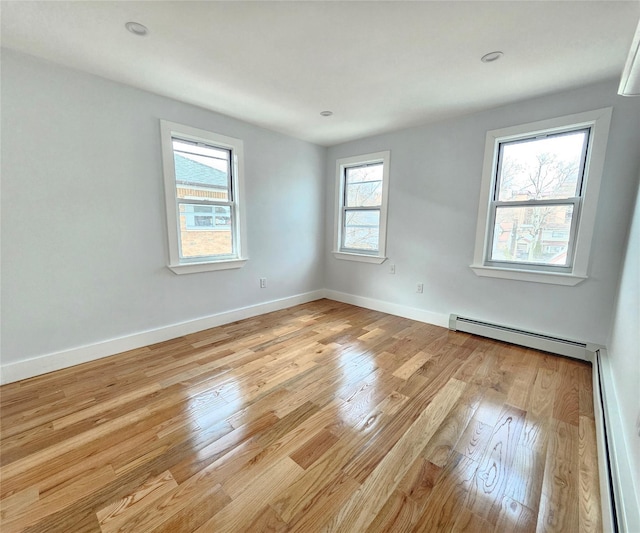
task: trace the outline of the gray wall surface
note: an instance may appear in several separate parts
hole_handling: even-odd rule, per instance
[[[617,83],[611,82],[530,100],[459,118],[355,141],[330,148],[327,159],[327,209],[325,247],[328,253],[333,245],[335,190],[335,160],[339,158],[384,150],[391,150],[387,245],[388,261],[380,265],[342,261],[326,253],[325,288],[446,315],[452,313],[559,336],[603,344],[607,341],[614,302],[640,165],[640,104],[638,100],[616,96]],[[601,188],[589,269],[589,279],[573,287],[477,277],[469,267],[473,259],[486,131],[610,106],[614,108]],[[416,294],[416,283],[424,283],[424,294]],[[396,264],[396,275],[389,274],[389,264]]]
[[[326,149],[188,105],[3,49],[2,72],[2,364],[8,363],[153,329],[322,288],[322,253],[324,225],[324,186]],[[246,202],[249,262],[240,269],[177,276],[166,268],[168,251],[160,141],[160,118],[244,139]],[[259,277],[268,279],[267,289],[259,289]]]
[[[640,189],[639,189],[623,267],[618,298],[615,309],[611,338],[607,353],[615,387],[614,391],[622,427],[622,436],[625,440],[626,454],[631,470],[630,481],[635,484],[634,489],[635,499],[628,495],[628,520],[636,520],[628,526],[630,531],[640,530],[640,313]]]

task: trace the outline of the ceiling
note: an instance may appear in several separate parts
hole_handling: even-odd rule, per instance
[[[638,1],[457,1],[391,2],[169,1],[1,1],[1,45],[100,76],[206,108],[321,145],[331,145],[358,138],[438,120],[620,76],[640,13]],[[148,36],[140,37],[124,30],[127,21],[138,21],[149,28]],[[480,56],[499,49],[505,56],[492,63],[481,63]],[[331,117],[319,116],[322,110],[334,111]]]

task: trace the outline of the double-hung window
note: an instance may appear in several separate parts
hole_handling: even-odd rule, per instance
[[[242,187],[243,144],[241,140],[202,130],[161,120],[161,128],[169,245],[169,268],[179,274],[241,267],[245,261],[241,193]]]
[[[610,108],[521,126],[487,132],[485,162],[474,262],[472,267],[478,275],[559,284],[574,285],[586,278],[590,246],[611,113]]]
[[[385,259],[388,182],[390,151],[385,151],[366,155],[339,159],[337,163],[337,177],[336,188],[337,194],[334,242],[334,254],[335,258],[375,263],[382,263]]]

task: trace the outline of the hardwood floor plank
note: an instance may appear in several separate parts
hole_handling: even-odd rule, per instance
[[[247,526],[246,531],[252,531],[264,533],[283,533],[289,530],[289,525],[283,521],[271,507],[267,505],[262,510],[255,520]]]
[[[253,479],[252,483],[228,504],[195,531],[199,533],[205,533],[213,531],[218,533],[246,531],[247,526],[258,518],[264,503],[270,494],[278,491],[280,487],[286,487],[297,479],[305,471],[287,456],[268,466]]]
[[[4,533],[90,533],[124,531],[145,533],[238,532],[447,532],[602,531],[590,365],[329,300],[320,300],[210,329],[16,383],[0,387],[0,529]]]
[[[478,407],[483,394],[482,390],[476,385],[467,385],[464,391],[446,418],[428,443],[423,453],[423,455],[427,460],[436,465],[441,467],[445,465],[451,452],[455,446],[469,423]]]
[[[494,524],[496,523],[502,500],[509,485],[517,480],[517,472],[512,469],[517,453],[517,446],[524,423],[525,412],[506,403],[496,424],[469,491],[469,498],[467,506],[472,512]]]
[[[397,489],[405,494],[418,505],[418,509],[422,510],[437,481],[443,472],[443,468],[435,465],[427,460],[423,456],[419,456],[411,466],[399,484]]]
[[[592,375],[592,370],[591,366],[581,365],[578,370],[579,382],[579,412],[580,416],[584,416],[594,420],[593,390]]]
[[[5,519],[3,517],[2,528],[3,533],[10,533],[22,530],[39,522],[63,508],[69,505],[69,503],[83,497],[92,492],[97,491],[102,487],[115,479],[115,474],[110,464],[97,469],[85,472],[83,476],[45,494],[41,494],[35,503],[27,507],[22,507],[20,511]]]
[[[338,441],[340,439],[327,430],[324,430],[309,441],[303,446],[291,454],[290,457],[299,465],[306,470],[311,465]]]
[[[415,501],[401,491],[395,490],[392,493],[366,530],[366,533],[389,533],[403,531],[409,531],[417,521],[419,517],[418,507]]]
[[[477,462],[479,462],[485,452],[486,448],[489,443],[493,430],[493,426],[484,423],[478,420],[474,416],[469,422],[463,433],[454,448],[456,452]]]
[[[464,507],[457,517],[451,530],[452,532],[459,533],[486,533],[494,530],[493,525],[483,518],[473,513]],[[509,530],[498,530],[496,527],[495,531],[511,531]]]
[[[195,491],[192,485],[182,485],[168,493],[166,497],[158,499],[151,505],[134,514],[117,529],[112,530],[124,533],[145,532],[157,532],[192,531],[199,527],[212,516],[230,503],[230,498],[225,494],[220,485],[215,485],[211,487],[198,487]],[[103,528],[103,533],[109,532]]]
[[[270,499],[269,503],[284,520],[288,522],[296,515],[309,506],[310,502],[314,501],[318,493],[327,492],[326,485],[331,485],[344,474],[349,475],[345,467],[363,445],[387,419],[391,417],[397,404],[393,398],[391,402],[385,399],[366,416],[361,421],[354,429],[345,428],[339,435],[340,438],[311,464],[300,478],[289,487],[278,494],[277,498]],[[289,456],[296,455],[297,450]]]
[[[579,426],[579,416],[580,412],[579,403],[579,387],[580,389],[579,365],[571,361],[560,360],[560,378],[557,387],[553,410],[553,416],[554,418],[575,426]]]
[[[510,469],[510,473],[505,492],[505,495],[520,504],[537,513],[542,490],[544,470],[546,461],[546,454],[529,448],[525,446],[518,445],[515,450],[513,462]]]
[[[315,493],[312,501],[306,506],[299,511],[289,520],[290,530],[293,533],[307,533],[313,531],[324,531],[335,527],[337,516],[336,510],[340,508],[360,487],[360,484],[345,474],[340,474],[335,480],[327,484]]]
[[[595,423],[593,419],[587,416],[580,416],[578,432],[579,480],[578,494],[579,508],[579,526],[581,532],[597,532],[602,530],[602,525],[599,487],[595,474],[598,470],[595,437]]]
[[[30,486],[11,495],[0,501],[0,515],[3,521],[7,521],[19,515],[27,508],[36,504],[39,499],[39,492],[38,488],[34,486]]]
[[[548,434],[548,429],[551,422],[554,407],[559,376],[556,371],[550,370],[542,367],[538,370],[535,382],[527,403],[527,415],[525,421],[525,426],[522,433],[521,444],[540,453],[544,454],[546,450]]]
[[[451,379],[440,391],[398,442],[383,459],[341,511],[341,516],[336,531],[361,531],[366,529],[377,514],[423,448],[464,390],[464,383]]]
[[[507,395],[506,402],[515,407],[526,410],[531,389],[536,377],[536,368],[528,364],[522,363],[508,367],[514,376],[513,382],[508,391]]]
[[[412,531],[416,533],[446,532],[452,531],[459,516],[463,510],[478,467],[477,463],[454,452],[452,458],[438,480],[427,500],[422,513]]]
[[[565,422],[559,421],[553,421],[554,430],[550,435],[545,466],[542,494],[537,519],[536,531],[542,532],[579,531],[579,481],[574,474],[579,473],[578,448],[578,428]]]
[[[267,468],[269,464],[289,456],[320,432],[326,429],[330,430],[335,424],[335,420],[346,403],[339,399],[310,417],[280,438],[266,446],[260,454],[248,461],[245,466],[234,476],[222,483],[226,493],[235,498],[248,486],[253,482],[254,478]],[[303,472],[302,468],[296,465]]]
[[[424,352],[419,352],[401,366],[394,372],[393,371],[393,376],[397,377],[403,380],[406,380],[424,365],[432,356],[432,354]]]
[[[519,502],[509,497],[505,497],[502,502],[502,507],[500,511],[498,520],[495,529],[496,532],[507,531],[511,533],[532,533],[536,531],[536,512],[525,506]]]
[[[101,529],[103,533],[108,533],[120,531],[122,526],[145,507],[150,505],[156,500],[178,486],[176,482],[169,471],[166,471],[160,475],[150,479],[130,495],[102,509],[98,510],[96,514]]]

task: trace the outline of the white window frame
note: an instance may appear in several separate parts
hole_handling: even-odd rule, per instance
[[[390,150],[338,159],[336,163],[336,209],[334,231],[334,241],[333,256],[338,259],[378,264],[383,263],[386,259],[387,215],[389,180]],[[383,168],[382,193],[381,205],[379,207],[380,213],[378,250],[376,252],[356,251],[343,248],[341,244],[344,230],[345,191],[346,169],[355,167],[382,162]]]
[[[474,257],[471,268],[478,276],[573,286],[588,278],[588,266],[599,192],[607,144],[612,108],[605,108],[491,131],[486,136],[483,175],[480,195]],[[581,197],[560,203],[574,203],[575,238],[570,244],[573,260],[570,268],[560,269],[553,267],[531,267],[525,264],[515,265],[506,264],[499,266],[492,264],[489,258],[492,235],[492,193],[495,188],[499,147],[501,143],[562,132],[586,127],[591,129],[585,164]]]
[[[246,246],[246,227],[244,211],[244,173],[243,140],[164,120],[160,120],[162,152],[169,251],[168,268],[177,274],[185,274],[239,268],[248,260]],[[229,256],[214,256],[192,259],[180,258],[179,243],[180,220],[176,184],[173,144],[173,138],[202,143],[231,151],[231,198],[228,204],[231,208],[233,221],[232,226],[234,249]]]

